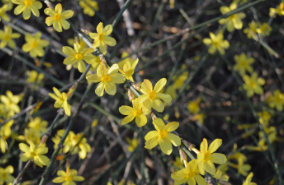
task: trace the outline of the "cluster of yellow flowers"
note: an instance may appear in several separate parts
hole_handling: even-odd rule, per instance
[[[88,152],[90,152],[91,148],[89,144],[88,145],[87,140],[82,133],[75,134],[73,131],[70,131],[67,136],[63,144],[63,149],[62,151],[64,154],[69,152],[73,155],[78,153],[78,154],[81,159],[85,159],[86,157]],[[58,146],[58,144],[65,131],[66,130],[58,130],[56,135],[52,139],[52,140],[54,143],[54,148],[55,150]]]
[[[165,89],[167,78],[161,78],[154,86],[149,79],[144,79],[141,85],[136,84],[133,75],[140,59],[129,58],[127,52],[122,53],[123,60],[116,64],[109,65],[104,57],[109,46],[114,46],[118,43],[111,35],[113,31],[112,25],[104,26],[101,21],[96,28],[96,32],[85,32],[93,41],[91,49],[81,39],[77,39],[71,46],[63,46],[62,51],[66,56],[63,62],[67,69],[76,68],[81,73],[86,72],[86,63],[92,66],[86,76],[88,83],[98,83],[95,92],[101,98],[105,92],[109,95],[115,95],[117,91],[117,84],[126,84],[128,88],[128,96],[132,106],[122,105],[118,111],[125,116],[121,121],[122,126],[135,120],[138,127],[142,127],[147,124],[149,115],[151,115],[154,130],[149,131],[145,136],[145,148],[151,150],[158,145],[164,154],[169,155],[173,152],[173,146],[178,147],[180,154],[175,163],[179,170],[170,174],[176,185],[186,183],[190,185],[205,185],[209,182],[204,176],[210,174],[220,184],[225,184],[230,179],[226,174],[229,167],[237,169],[239,174],[247,177],[243,185],[254,185],[251,181],[253,173],[249,173],[251,166],[247,163],[247,157],[234,146],[233,152],[227,155],[215,153],[222,144],[222,139],[215,139],[208,147],[208,141],[204,138],[200,145],[200,151],[193,146],[187,147],[189,151],[196,153],[196,158],[189,161],[182,153],[181,145],[187,146],[179,136],[177,132],[180,123],[175,121],[167,123],[164,119],[157,117],[157,113],[162,113],[167,105],[170,105],[171,101],[177,97],[177,93],[189,76],[187,71],[173,77],[174,82]],[[47,166],[51,160],[46,156],[48,152],[43,135],[47,132],[48,122],[38,117],[31,118],[24,130],[24,135],[15,136],[15,139],[20,140],[19,148],[23,152],[20,158],[23,162],[33,162],[40,167]],[[242,20],[247,16],[241,11],[218,21],[224,27],[215,33],[209,32],[210,38],[204,38],[203,43],[209,47],[208,52],[213,55],[218,51],[220,55],[224,55],[230,44],[224,37],[224,29],[231,33],[235,30],[241,30],[244,26]],[[232,69],[238,71],[244,81],[243,87],[246,91],[248,98],[256,94],[260,95],[264,93],[262,86],[266,83],[252,68],[255,58],[242,53],[234,56],[236,63]],[[32,14],[39,18],[42,2],[35,0],[10,0],[0,8],[0,20],[10,21],[10,17],[5,13],[13,8],[13,3],[18,5],[14,10],[14,14],[18,15],[22,13],[25,20],[29,19]],[[81,159],[85,159],[91,148],[82,132],[76,134],[70,130],[60,151],[64,159],[66,153],[78,154]],[[48,17],[44,20],[48,26],[52,26],[58,32],[69,29],[71,25],[68,20],[75,14],[72,10],[63,11],[61,4],[57,4],[54,9],[51,5],[43,11]],[[9,119],[21,111],[18,105],[23,95],[14,95],[8,90],[5,95],[0,95],[0,119]],[[44,56],[44,48],[49,45],[49,41],[42,39],[42,33],[38,32],[33,35],[29,34],[24,35],[26,43],[22,46],[22,50],[28,53],[33,58]],[[61,92],[55,87],[53,87],[54,94],[49,92],[49,96],[55,100],[54,107],[63,109],[67,116],[71,116],[71,106],[68,102],[76,87],[72,87],[67,93]],[[261,37],[269,36],[272,29],[268,23],[260,23],[253,21],[243,31],[248,37],[257,41]],[[77,175],[77,171],[66,164],[66,171],[61,170],[57,171],[58,178],[53,179],[53,183],[73,184],[77,181],[84,181],[83,177]],[[276,127],[268,125],[272,114],[266,111],[258,113],[259,121],[262,125],[270,143],[278,141]],[[0,30],[0,48],[9,47],[15,50],[16,46],[14,39],[21,37],[19,33],[14,33],[11,27],[5,25],[4,30]],[[14,121],[13,119],[0,128],[0,152],[5,153],[8,147],[7,139],[13,135],[11,129]],[[270,108],[274,108],[278,111],[283,111],[284,95],[280,90],[276,90],[266,100]],[[205,116],[200,110],[201,96],[195,100],[188,102],[188,111],[193,115],[193,119],[202,123]],[[93,0],[79,0],[79,4],[86,15],[94,16],[99,7],[97,2]],[[15,171],[11,165],[0,169],[0,184],[11,183],[15,178],[11,175]],[[34,84],[35,89],[41,84],[44,78],[44,74],[29,70],[27,82]],[[230,6],[220,6],[220,13],[224,15],[236,10],[238,5],[246,2],[246,0],[234,0]],[[259,147],[247,146],[247,149],[256,151],[267,150],[266,141],[263,132],[259,132]],[[270,16],[274,18],[277,13],[280,17],[284,15],[284,2],[275,8],[270,8]],[[59,143],[64,134],[65,130],[58,130],[56,134],[52,139],[54,143],[54,149],[58,148]],[[126,138],[129,145],[128,151],[133,152],[138,145],[139,141],[136,137],[132,139]],[[170,7],[174,9],[174,0],[170,0]],[[96,126],[98,122],[93,122],[92,127]],[[180,113],[175,113],[177,119]],[[215,164],[219,165],[216,169]],[[233,161],[237,161],[236,165]]]

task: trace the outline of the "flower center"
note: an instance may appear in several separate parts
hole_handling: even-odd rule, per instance
[[[7,177],[7,173],[4,171],[3,170],[1,177],[2,175],[2,179],[5,180]]]
[[[102,41],[104,40],[104,34],[99,34],[99,40]]]
[[[32,152],[30,153],[32,157],[34,157],[38,155],[34,152]]]
[[[83,55],[79,53],[80,54],[76,54],[75,56],[76,60],[81,60],[83,57]]]
[[[11,36],[7,34],[6,36],[5,34],[3,39],[6,40],[10,40],[11,37],[9,37]]]
[[[55,22],[56,21],[60,21],[62,17],[61,18],[61,14],[56,14],[54,17]]]
[[[105,76],[101,77],[101,81],[105,83],[107,83],[111,81],[111,77],[108,75],[103,75]]]
[[[204,161],[206,161],[210,159],[210,153],[208,152],[207,151],[204,155]]]
[[[232,15],[228,17],[231,18],[229,19],[234,20],[236,18],[235,14]]]
[[[36,124],[35,127],[37,129],[39,129],[40,128],[40,124]]]
[[[72,177],[70,176],[66,176],[65,179],[65,181],[69,181],[68,182],[72,181]]]
[[[25,6],[31,6],[33,4],[32,0],[25,0],[24,2]]]
[[[162,139],[166,137],[167,137],[168,133],[167,131],[163,130],[164,131],[160,131],[159,134],[160,138]]]
[[[142,111],[138,109],[137,111],[136,109],[134,113],[135,117],[140,115],[142,112]]]
[[[34,42],[31,44],[33,48],[36,48],[38,45],[38,43],[36,42]]]
[[[156,97],[156,93],[157,92],[153,91],[149,93],[149,99],[151,99],[153,101]]]
[[[243,67],[246,67],[247,65],[248,64],[244,61],[241,61],[240,65]]]
[[[256,83],[252,81],[251,80],[250,85],[253,89],[254,88],[256,87]]]
[[[185,175],[186,179],[189,179],[195,176],[195,172],[191,172],[193,171],[189,172],[186,176]]]

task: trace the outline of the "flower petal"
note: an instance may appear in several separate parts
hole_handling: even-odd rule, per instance
[[[179,127],[179,123],[177,122],[171,122],[167,124],[164,129],[168,132],[171,132],[175,130]]]
[[[227,160],[226,156],[223,154],[217,153],[212,154],[210,155],[210,159],[213,163],[220,164],[224,164]]]
[[[164,78],[160,79],[155,85],[154,90],[156,93],[159,93],[163,88],[166,84],[167,82],[166,78]]]
[[[172,152],[172,146],[171,142],[166,139],[162,139],[160,142],[160,144],[159,144],[162,151],[164,153],[167,155],[170,155]]]
[[[210,145],[208,150],[210,153],[214,153],[221,145],[222,143],[222,139],[215,139]]]
[[[121,121],[122,125],[124,125],[131,122],[135,117],[135,115],[133,114],[129,114],[129,115],[122,119]]]
[[[157,119],[153,120],[153,124],[155,128],[157,131],[161,131],[164,130],[165,126],[165,125],[162,119],[160,118],[155,118]]]
[[[168,137],[170,138],[171,142],[174,146],[180,146],[181,145],[181,141],[180,137],[179,137],[176,135],[172,133],[168,133]]]
[[[114,95],[115,94],[117,90],[116,89],[116,85],[114,83],[110,82],[111,83],[106,83],[105,85],[105,89],[106,93],[110,95]]]
[[[102,95],[103,97],[105,87],[104,83],[100,82],[97,87],[95,91],[96,94],[101,97]]]

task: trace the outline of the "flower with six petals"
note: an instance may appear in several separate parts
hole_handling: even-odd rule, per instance
[[[140,127],[144,126],[147,122],[147,117],[143,114],[142,109],[142,105],[139,101],[138,98],[137,98],[132,101],[133,107],[134,108],[127,106],[124,105],[119,108],[119,112],[124,115],[128,115],[126,117],[122,119],[122,125],[124,125],[130,122],[135,118],[135,121],[138,127]]]
[[[56,95],[49,93],[49,96],[57,101],[54,103],[54,107],[57,108],[63,108],[65,112],[66,115],[70,116],[71,112],[71,107],[68,103],[67,101],[68,99],[67,94],[64,92],[60,93],[60,92],[57,88],[53,87],[53,91],[54,91]]]
[[[229,46],[230,45],[228,41],[223,39],[223,34],[224,33],[220,32],[216,35],[214,33],[210,32],[210,34],[209,32],[210,38],[204,38],[203,41],[204,44],[210,46],[208,51],[210,54],[214,54],[217,49],[221,55],[223,55],[225,54],[225,50],[223,49],[227,49]]]
[[[88,63],[93,60],[94,56],[91,54],[89,54],[93,52],[93,49],[91,48],[82,48],[79,43],[75,43],[74,45],[74,49],[68,46],[64,46],[62,50],[63,50],[63,54],[64,52],[68,57],[64,59],[64,62],[62,62],[66,65],[72,65],[75,63],[77,63],[78,69],[82,74],[86,69],[86,67],[84,61],[85,61]]]
[[[175,130],[179,127],[179,123],[177,122],[171,122],[166,125],[164,123],[162,119],[158,118],[156,118],[153,122],[153,124],[156,130],[148,132],[145,137],[146,142],[145,144],[145,148],[150,149],[151,149],[158,145],[158,143],[160,147],[164,154],[170,155],[172,152],[172,144],[175,146],[179,146],[181,143],[181,139],[176,135],[172,133],[171,132]]]
[[[70,27],[70,25],[68,21],[66,21],[66,19],[70,19],[74,14],[75,13],[71,10],[62,11],[62,6],[59,2],[55,7],[55,9],[47,8],[44,11],[46,15],[51,16],[46,18],[45,22],[48,26],[53,25],[53,28],[58,32],[62,32],[62,26],[63,28],[63,29],[68,30]]]
[[[25,35],[25,39],[27,43],[26,43],[22,46],[22,50],[25,52],[29,52],[30,56],[33,58],[38,57],[36,56],[42,57],[44,55],[44,51],[43,48],[49,45],[49,42],[45,40],[41,39],[41,32],[37,32],[33,37],[32,34],[27,34]]]
[[[200,173],[203,175],[204,175],[205,171],[211,174],[211,175],[215,175],[216,171],[216,169],[213,163],[220,164],[222,164],[226,162],[227,160],[226,156],[223,154],[218,153],[214,153],[221,145],[222,144],[222,140],[220,139],[215,139],[210,145],[208,149],[208,143],[206,138],[205,137],[200,145],[200,153],[197,154],[198,165]]]
[[[139,96],[139,101],[142,102],[143,102],[142,109],[142,110],[146,116],[149,112],[150,114],[151,108],[152,108],[159,112],[163,112],[164,108],[164,103],[160,100],[162,100],[166,103],[170,103],[172,99],[172,98],[169,94],[165,94],[161,93],[160,92],[166,84],[167,82],[166,78],[161,78],[155,85],[153,90],[153,88],[152,83],[148,80],[146,79],[141,85],[141,93],[142,91],[143,95]]]
[[[97,33],[89,33],[89,35],[94,41],[93,47],[95,48],[99,47],[100,51],[105,54],[107,50],[105,45],[114,46],[116,45],[116,40],[108,35],[110,35],[112,33],[113,29],[112,25],[108,25],[105,27],[103,27],[103,23],[101,22],[100,22],[97,27]]]
[[[171,174],[172,179],[174,179],[174,185],[180,185],[186,183],[189,185],[196,185],[196,181],[198,185],[205,185],[207,184],[205,180],[200,174],[199,169],[198,171],[197,160],[195,159],[193,160],[192,160],[188,163],[186,168],[183,169]]]
[[[73,181],[83,181],[85,180],[84,177],[80,176],[77,176],[77,171],[74,169],[70,169],[69,165],[68,167],[67,165],[66,172],[62,170],[57,171],[57,175],[60,176],[52,180],[52,182],[57,183],[63,183],[63,185],[74,185],[77,184]]]
[[[113,64],[108,70],[105,64],[101,63],[97,69],[97,74],[90,75],[86,77],[88,81],[88,82],[92,82],[96,83],[100,82],[97,87],[95,91],[98,96],[103,96],[105,90],[107,94],[112,95],[114,95],[116,92],[116,83],[124,83],[125,79],[123,75],[118,73],[119,68],[117,64]]]
[[[21,35],[17,33],[12,33],[12,28],[8,26],[5,26],[4,31],[0,30],[0,41],[1,39],[0,48],[6,47],[4,46],[9,45],[10,48],[14,49],[16,46],[15,41],[13,39],[19,38]]]
[[[14,13],[16,15],[18,15],[23,12],[23,18],[26,20],[30,18],[31,15],[31,11],[36,17],[39,17],[40,16],[39,9],[43,8],[42,7],[42,3],[36,0],[12,0],[13,4],[14,3],[19,5],[15,8]]]
[[[30,147],[23,143],[20,143],[19,146],[20,150],[21,150],[25,153],[21,155],[20,159],[24,162],[25,162],[31,159],[32,161],[33,159],[34,163],[40,167],[47,166],[50,160],[49,158],[44,155],[44,154],[48,153],[48,148],[42,145],[37,147],[31,142],[29,142],[30,146]]]

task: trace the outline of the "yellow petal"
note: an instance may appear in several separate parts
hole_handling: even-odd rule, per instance
[[[210,145],[208,151],[208,152],[213,153],[220,147],[222,143],[222,139],[215,139]],[[206,141],[207,143],[207,140]]]
[[[135,121],[138,127],[140,127],[144,126],[147,122],[147,117],[143,114],[141,114],[135,118]]]
[[[154,90],[156,93],[159,93],[163,88],[166,84],[167,82],[166,78],[164,78],[160,79],[155,85]]]
[[[24,151],[22,152],[27,152],[27,154],[30,150],[30,146],[29,148],[26,144],[23,143],[20,143],[19,146],[20,150]]]
[[[130,114],[121,120],[122,124],[123,125],[124,125],[130,122],[135,118],[134,114]]]
[[[158,137],[159,134],[158,131],[150,131],[146,134],[145,139],[145,140],[149,140],[155,137]]]
[[[213,163],[209,160],[204,163],[204,167],[205,171],[206,171],[212,175],[215,175],[216,171],[216,169]]]
[[[116,92],[116,85],[114,83],[110,82],[111,83],[106,83],[105,85],[105,89],[106,93],[110,95],[114,95]]]
[[[223,154],[217,153],[212,154],[210,156],[210,160],[214,163],[218,164],[222,164],[226,162],[227,160],[226,156]]]
[[[174,146],[180,146],[181,145],[181,141],[180,137],[179,137],[176,135],[172,133],[168,133],[168,136],[171,142]]]
[[[164,129],[168,132],[171,132],[175,130],[179,127],[179,123],[177,122],[171,122],[167,124]]]
[[[208,143],[206,138],[205,137],[200,145],[200,149],[201,153],[206,153],[208,148]]]
[[[96,94],[101,97],[102,95],[103,97],[104,91],[104,87],[105,89],[104,83],[100,82],[97,87],[95,91]]]
[[[167,139],[163,139],[159,142],[161,143],[159,144],[162,151],[164,153],[167,155],[170,155],[172,152],[172,146],[171,141],[170,143]]]
[[[153,124],[155,128],[157,131],[161,131],[164,130],[165,126],[165,125],[162,119],[160,118],[156,118],[153,122]]]
[[[113,29],[112,25],[107,25],[103,30],[104,35],[110,35],[112,33]]]

